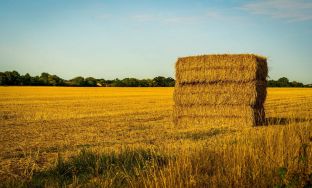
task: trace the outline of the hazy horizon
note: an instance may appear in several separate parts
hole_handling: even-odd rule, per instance
[[[312,64],[310,54],[312,47],[312,2],[303,0],[296,1],[286,0],[242,1],[238,0],[208,1],[165,1],[135,0],[130,2],[125,0],[107,1],[92,0],[88,1],[61,1],[43,0],[15,1],[4,0],[0,1],[0,71],[8,71],[15,70],[22,74],[29,73],[34,76],[46,72],[68,79],[79,76],[109,79],[130,77],[141,78],[152,78],[156,76],[174,77],[174,65],[178,57],[193,55],[224,53],[253,53],[268,57],[270,79],[277,79],[283,76],[306,84],[312,82],[311,69]]]

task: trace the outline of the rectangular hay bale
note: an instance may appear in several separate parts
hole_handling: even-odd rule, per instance
[[[208,55],[194,56],[179,58],[176,64],[176,82],[173,99],[175,103],[173,116],[175,125],[188,125],[192,124],[201,125],[225,125],[246,124],[254,126],[264,123],[265,115],[263,106],[267,95],[266,88],[266,80],[268,71],[266,58],[252,54],[222,54],[220,55]]]

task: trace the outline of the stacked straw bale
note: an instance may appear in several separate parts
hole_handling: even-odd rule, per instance
[[[176,125],[192,125],[196,124],[205,125],[230,125],[245,124],[255,126],[263,123],[265,116],[263,104],[266,98],[266,80],[268,71],[266,58],[251,54],[237,54],[233,55],[207,55],[179,58],[176,64],[176,84],[174,92],[174,121]]]

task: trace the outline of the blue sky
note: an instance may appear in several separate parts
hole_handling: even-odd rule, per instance
[[[91,0],[87,1],[73,0],[62,1],[52,0],[0,0],[0,71],[16,70],[23,74],[28,72],[32,75],[38,75],[42,72],[47,72],[58,75],[66,79],[80,75],[106,79],[131,77],[144,78],[151,78],[158,75],[174,77],[174,63],[178,57],[191,55],[217,53],[254,53],[267,56],[269,61],[270,77],[276,79],[282,76],[306,83],[312,83],[312,1],[296,0],[264,0],[260,1],[222,0],[191,0],[187,1],[179,0],[131,0]]]

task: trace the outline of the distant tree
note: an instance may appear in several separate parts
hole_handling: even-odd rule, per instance
[[[70,80],[69,84],[72,86],[84,86],[85,85],[85,81],[83,77],[79,76],[77,77],[76,77]]]
[[[21,85],[27,85],[25,86],[32,85],[31,81],[32,79],[32,78],[29,73],[27,73],[23,76],[21,76]]]
[[[105,80],[105,86],[108,87],[113,87],[114,83],[117,82],[115,81],[119,79],[114,79],[116,80]]]
[[[112,87],[125,87],[124,83],[119,79],[117,78],[113,80],[112,81],[110,85]]]
[[[42,74],[41,72],[41,75],[39,79],[40,81],[40,86],[41,84],[44,85],[49,85],[49,76],[51,76],[47,73],[43,72]]]
[[[277,87],[277,84],[275,80],[270,80],[267,82],[267,86],[270,87]]]
[[[290,87],[289,81],[288,78],[284,77],[280,78],[277,80],[277,83],[278,87]]]
[[[134,78],[126,78],[122,80],[123,86],[128,87],[138,87],[140,85],[140,81],[138,79]]]
[[[165,79],[166,85],[168,87],[174,87],[175,85],[175,80],[173,78],[169,77]]]
[[[151,79],[142,79],[141,81],[140,79],[139,86],[140,87],[152,87],[153,85],[153,80]]]
[[[154,78],[153,81],[153,86],[158,87],[165,87],[166,85],[166,78],[162,76],[158,76]]]
[[[0,72],[0,85],[8,85],[8,82],[6,74],[2,72]]]
[[[276,81],[284,83],[289,83],[289,79],[285,77],[281,77],[283,78],[280,78]]]
[[[37,86],[42,85],[44,84],[40,81],[40,77],[38,76],[34,76],[36,77],[32,77],[31,80],[31,85]]]
[[[97,84],[97,80],[96,79],[92,77],[89,77],[85,79],[85,85],[88,86],[96,86]]]
[[[295,81],[289,82],[289,79],[285,77],[281,77],[283,78],[279,78],[276,82],[275,80],[270,80],[267,82],[267,86],[270,87],[305,87],[307,86],[302,83]]]
[[[20,85],[21,78],[19,73],[16,71],[6,71],[5,73],[4,71],[5,77],[5,81],[6,85]]]
[[[158,87],[173,87],[175,85],[175,81],[174,79],[170,77],[166,78],[161,76],[158,76],[154,78],[153,81],[153,86]]]
[[[292,81],[291,83],[290,81],[290,86],[293,87],[304,87],[304,84],[296,81]]]
[[[55,86],[60,86],[64,85],[64,80],[59,77],[55,75],[48,75],[48,85]]]
[[[96,79],[98,85],[99,83],[101,86],[106,87],[107,85],[106,86],[106,81],[103,79]]]

